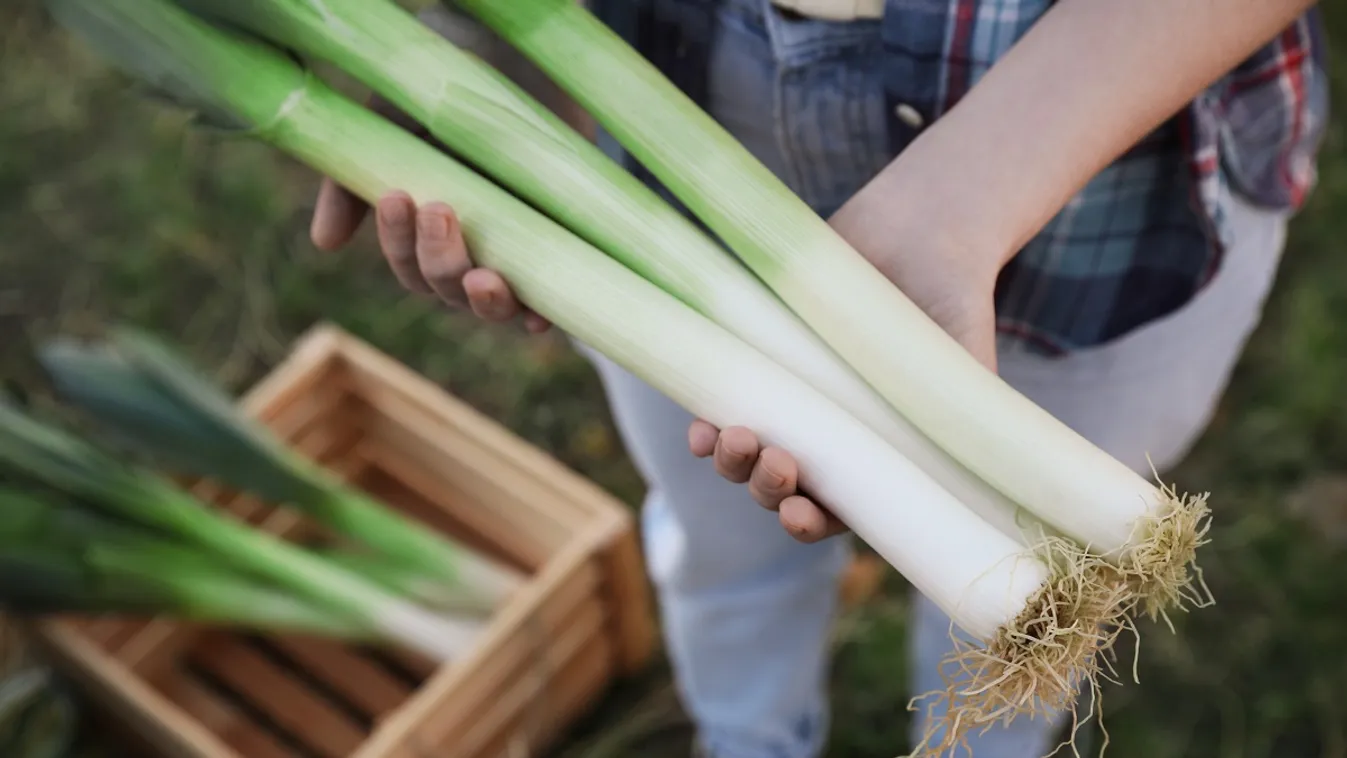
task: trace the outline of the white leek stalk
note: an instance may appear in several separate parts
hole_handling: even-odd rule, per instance
[[[892,408],[742,264],[674,208],[498,71],[452,44],[390,0],[190,0],[176,0],[198,14],[244,28],[279,45],[340,66],[416,120],[452,152],[614,258],[774,359],[870,426],[960,500],[1005,533],[1029,544],[1055,532],[940,450]]]
[[[1069,428],[982,366],[708,115],[611,30],[573,0],[455,0],[457,4],[519,50],[578,102],[747,264],[793,310],[897,410],[940,447],[997,490],[1091,550],[1107,556],[1132,578],[1153,614],[1180,602],[1193,585],[1189,566],[1205,531],[1205,496],[1192,498],[1155,486]]]
[[[1081,676],[1090,676],[1103,622],[1118,620],[1128,607],[1124,591],[1084,555],[1037,555],[978,517],[860,421],[768,357],[460,163],[332,91],[282,55],[251,40],[208,26],[164,0],[48,0],[68,25],[86,30],[90,41],[148,80],[171,84],[178,96],[207,108],[218,123],[231,123],[253,138],[270,143],[371,201],[396,188],[408,191],[417,202],[442,201],[455,207],[476,260],[502,273],[530,308],[638,375],[694,413],[720,426],[743,425],[758,431],[764,441],[792,451],[799,461],[801,482],[916,587],[946,611],[960,628],[988,645],[974,691],[954,695],[1007,704],[1002,713],[1034,700],[1056,707],[1068,705]]]

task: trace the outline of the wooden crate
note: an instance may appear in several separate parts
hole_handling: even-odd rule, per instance
[[[597,487],[396,362],[336,328],[321,325],[302,339],[291,356],[243,400],[243,407],[301,450],[388,503],[526,573],[525,588],[499,611],[474,653],[442,666],[407,652],[365,649],[322,639],[240,634],[161,620],[65,618],[37,623],[29,631],[50,659],[89,693],[103,716],[137,746],[126,755],[219,758],[514,758],[538,755],[618,677],[643,665],[653,650],[653,619],[630,510]],[[305,526],[291,511],[270,509],[205,482],[187,482],[197,494],[275,532],[288,534]]]

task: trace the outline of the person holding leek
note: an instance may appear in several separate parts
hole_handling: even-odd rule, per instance
[[[816,0],[590,0],[587,5],[700,104],[973,355],[1041,407],[1141,474],[1173,466],[1205,428],[1272,285],[1290,219],[1311,190],[1328,106],[1322,23],[1311,0],[1132,0],[944,0]],[[704,753],[720,758],[820,756],[825,741],[827,642],[837,578],[849,555],[842,524],[798,490],[791,451],[761,446],[750,428],[719,429],[697,419],[612,362],[592,352],[626,443],[650,485],[643,519],[651,573],[659,589],[671,657]],[[474,265],[451,208],[391,193],[376,208],[379,244],[402,285],[498,322],[520,318],[534,332],[549,325],[519,304],[503,277]],[[1056,744],[1060,722],[1021,719],[969,739],[977,758],[1035,758]],[[914,693],[940,688],[938,662],[951,650],[946,616],[918,597],[913,622]],[[321,189],[311,231],[316,246],[334,250],[350,240],[369,208],[330,180]],[[489,58],[525,84],[540,82],[535,72],[501,56],[509,47],[487,42]],[[654,187],[657,182],[601,131],[599,144]],[[461,32],[437,9],[424,17],[446,33]]]

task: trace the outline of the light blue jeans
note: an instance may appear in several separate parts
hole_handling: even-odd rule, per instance
[[[710,463],[690,456],[686,435],[692,416],[636,377],[586,349],[598,369],[626,446],[649,486],[643,512],[644,546],[663,614],[665,639],[682,697],[713,758],[812,758],[822,755],[831,719],[826,696],[830,631],[837,609],[837,583],[851,553],[847,538],[807,547],[790,539],[772,514],[755,505],[744,487],[718,478]],[[1002,347],[1000,372],[1014,386],[1101,447],[1147,475],[1147,454],[1161,468],[1179,459],[1206,425],[1247,337],[1256,324],[1283,246],[1285,217],[1236,204],[1234,246],[1217,281],[1185,309],[1106,346],[1056,361]],[[800,50],[771,49],[792,44],[789,28],[769,37],[732,19],[721,26],[707,52],[707,111],[822,215],[829,215],[880,168],[889,155],[880,113],[856,112],[836,86],[783,86],[775,66],[783,55],[812,55],[805,39]],[[948,617],[918,595],[909,630],[914,694],[941,688],[937,664],[951,649]],[[970,741],[974,758],[1039,758],[1055,746],[1060,723],[1023,719]],[[825,129],[809,119],[844,119],[850,127]],[[893,702],[896,719],[907,702]],[[600,144],[613,151],[613,143],[600,134]]]

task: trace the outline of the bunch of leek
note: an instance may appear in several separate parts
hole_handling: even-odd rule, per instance
[[[1126,576],[1152,616],[1195,597],[1191,566],[1204,536],[1208,511],[1206,496],[1181,496],[1169,487],[1154,485],[1085,439],[982,366],[713,119],[602,22],[573,0],[457,0],[453,3],[486,25],[529,59],[582,106],[736,254],[793,311],[910,423],[969,472],[1061,535],[1104,557]],[[341,19],[350,28],[390,13],[385,7]],[[884,324],[884,329],[859,329],[858,324]],[[290,0],[251,0],[281,6]],[[340,38],[334,21],[327,34]],[[400,60],[423,55],[408,50]]]
[[[152,471],[131,465],[72,435],[7,404],[0,404],[0,564],[4,567],[0,601],[7,611],[46,612],[90,610],[173,613],[193,618],[314,631],[328,630],[335,636],[385,640],[405,644],[436,659],[449,660],[461,654],[481,633],[482,621],[435,614],[336,564],[238,521],[202,503]]]
[[[770,357],[871,428],[964,505],[1017,543],[1046,555],[1071,582],[1072,590],[1096,598],[1067,616],[1025,616],[985,650],[966,650],[958,656],[982,666],[973,678],[1013,682],[964,700],[973,719],[1030,709],[1027,691],[1062,704],[1070,688],[1052,684],[1077,680],[1094,666],[1094,652],[1112,638],[1091,620],[1120,617],[1129,603],[1118,586],[1123,583],[1155,613],[1174,603],[1190,581],[1187,569],[1202,533],[1197,527],[1206,507],[1199,500],[1168,510],[1149,541],[1133,541],[1125,554],[1115,542],[1097,547],[1098,534],[1036,512],[1037,499],[1012,499],[1023,492],[978,475],[900,413],[846,362],[808,326],[776,295],[850,300],[829,281],[816,293],[782,290],[765,253],[744,255],[744,245],[775,246],[788,229],[804,229],[805,239],[816,239],[825,225],[703,114],[670,94],[671,85],[579,8],[524,2],[462,5],[492,25],[597,114],[606,127],[651,166],[671,164],[660,176],[675,190],[716,192],[714,199],[681,197],[694,211],[715,204],[729,218],[702,217],[746,259],[758,279],[702,231],[502,75],[437,35],[391,1],[375,0],[177,0],[200,16],[245,29],[292,50],[339,65],[413,117],[450,150],[602,251]],[[1102,474],[1118,482],[1119,465],[1092,447],[1068,462],[1108,459]],[[663,103],[642,116],[616,104],[629,95]],[[906,364],[911,352],[902,345],[866,345]],[[820,260],[817,272],[856,273],[849,259],[833,267]],[[752,214],[736,205],[740,195],[753,205]],[[715,158],[700,155],[698,145],[710,146]],[[740,174],[713,167],[721,159]],[[1056,652],[1045,658],[1025,648]],[[1131,484],[1149,485],[1128,472]],[[779,229],[763,229],[766,217]],[[775,211],[763,205],[780,199]]]
[[[911,307],[890,323],[914,324],[917,342],[878,346],[828,327],[829,305],[851,309],[859,293],[881,304],[901,295],[858,272],[855,253],[818,230],[814,216],[689,105],[665,91],[666,82],[569,1],[465,4],[541,64],[641,158],[781,297],[777,299],[718,250],[500,77],[421,29],[388,1],[178,0],[253,34],[212,25],[164,0],[47,0],[59,18],[124,66],[215,123],[277,147],[372,201],[392,189],[407,190],[418,203],[441,200],[455,207],[477,262],[501,272],[530,308],[637,374],[691,411],[721,426],[744,425],[797,456],[803,484],[986,649],[961,656],[977,670],[950,715],[965,727],[1039,707],[1064,707],[1126,616],[1156,577],[1135,563],[1145,540],[1114,541],[1091,553],[1093,530],[1054,516],[1034,493],[1060,494],[1060,471],[1045,477],[1046,488],[1015,486],[930,423],[941,419],[943,377],[899,372],[900,385],[875,374],[875,366],[927,362],[926,341],[942,361],[949,353]],[[423,120],[448,147],[508,187],[509,191],[334,92],[291,58],[258,37],[333,60]],[[811,281],[785,279],[774,255],[803,258],[801,247],[822,241],[830,254],[810,276],[834,279],[811,293]],[[634,98],[668,123],[624,122],[614,98]],[[934,408],[915,415],[891,390],[896,386]],[[951,357],[955,389],[980,382]],[[1060,461],[1063,467],[1099,464],[1098,456],[1086,452]],[[1005,441],[966,432],[978,451]],[[835,284],[855,275],[865,286],[839,295]],[[1023,408],[992,389],[977,407],[1001,398],[1015,414]],[[564,61],[570,61],[593,86],[571,82]],[[1117,473],[1112,464],[1100,464],[1100,484]],[[868,349],[888,353],[869,362],[857,358]],[[925,393],[910,388],[914,381],[932,382]],[[426,89],[413,83],[439,72]],[[711,175],[708,160],[727,161]],[[1110,514],[1085,510],[1103,524]],[[1013,452],[1036,448],[1012,441]]]
[[[1034,539],[1053,530],[954,461],[901,416],[755,276],[706,233],[497,70],[455,46],[390,0],[326,0],[319,6],[307,0],[177,0],[198,15],[243,28],[289,49],[338,65],[419,122],[439,141],[468,163],[647,280],[714,321],[794,373],[872,428],[974,511],[1012,537]]]
[[[207,477],[270,502],[295,506],[341,536],[374,550],[377,558],[352,553],[339,560],[358,561],[365,574],[412,598],[441,609],[488,615],[520,584],[518,575],[379,504],[280,442],[267,429],[238,410],[227,395],[162,343],[134,329],[118,328],[101,344],[83,344],[66,338],[44,344],[40,359],[60,395],[93,415],[116,440],[151,456],[155,463],[182,474]]]

